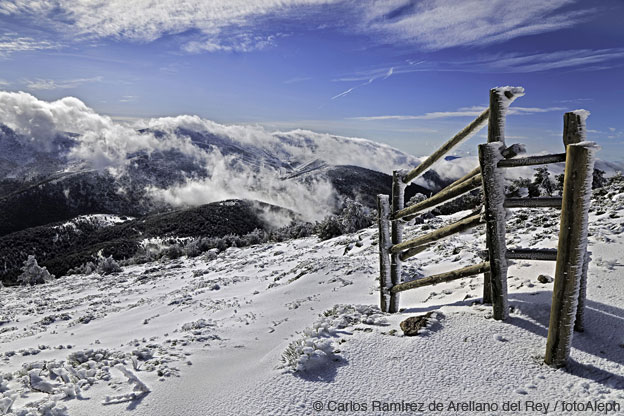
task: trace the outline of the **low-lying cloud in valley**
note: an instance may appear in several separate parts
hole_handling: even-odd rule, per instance
[[[191,115],[146,119],[130,124],[115,122],[110,117],[99,114],[75,97],[67,97],[51,102],[43,101],[28,93],[0,92],[0,122],[15,131],[15,137],[25,145],[64,160],[64,170],[69,171],[93,169],[108,173],[117,178],[126,176],[145,160],[167,165],[175,180],[162,180],[153,166],[143,167],[141,187],[153,200],[175,206],[196,205],[230,199],[252,199],[277,205],[294,210],[310,220],[318,220],[336,208],[337,199],[331,183],[321,176],[301,181],[292,178],[302,172],[309,163],[324,165],[353,165],[387,173],[399,168],[411,168],[418,164],[418,159],[389,146],[362,139],[344,137],[301,130],[282,132],[271,132],[258,125],[223,125]],[[440,170],[442,177],[459,176],[470,168],[460,163],[442,162],[447,166]],[[59,137],[63,143],[71,143],[66,149],[59,146]],[[171,172],[174,165],[179,172]]]

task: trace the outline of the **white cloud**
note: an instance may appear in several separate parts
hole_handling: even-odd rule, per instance
[[[215,36],[200,40],[195,40],[185,43],[182,47],[183,50],[190,53],[213,52],[250,52],[256,50],[260,50],[276,45],[275,40],[280,35],[270,35],[264,36],[256,35],[252,35],[248,33],[244,33],[225,39]]]
[[[67,97],[51,102],[42,101],[30,94],[23,92],[0,92],[0,121],[38,145],[41,149],[48,150],[52,147],[52,140],[58,133],[69,132],[79,135],[79,144],[70,152],[70,157],[78,161],[87,162],[97,169],[122,166],[126,163],[128,154],[140,150],[150,151],[171,149],[180,146],[180,151],[193,155],[195,150],[190,148],[188,140],[175,137],[168,141],[159,141],[154,136],[138,134],[134,129],[116,123],[109,117],[98,114],[77,98]]]
[[[285,84],[291,84],[303,82],[308,81],[312,79],[312,77],[296,77],[288,79],[282,82]]]
[[[0,58],[5,57],[17,52],[24,52],[58,48],[60,46],[58,43],[42,40],[37,40],[30,37],[22,36],[12,33],[10,34],[5,34],[0,36]]]
[[[419,2],[400,0],[379,0],[368,3],[362,29],[366,31],[375,30],[386,35],[389,41],[400,41],[419,44],[428,49],[435,50],[464,45],[481,45],[504,41],[517,37],[552,31],[573,26],[587,17],[588,11],[561,11],[562,7],[572,4],[575,0],[526,0],[520,1],[494,0],[487,1],[475,0],[464,0],[460,2],[453,0],[434,0]]]
[[[89,78],[81,78],[61,80],[42,79],[26,80],[24,81],[27,89],[32,90],[45,90],[68,89],[75,88],[81,85],[88,83],[97,82],[101,82],[103,78],[100,76]]]
[[[332,97],[331,96],[331,100],[333,100],[347,95],[353,91],[353,90],[358,87],[352,87]],[[363,83],[362,85],[364,85]]]
[[[360,84],[350,88],[330,98],[332,100],[348,95],[356,89],[366,85],[372,84],[376,80],[381,77],[383,81],[388,78],[393,74],[394,68],[392,67],[382,74],[378,72],[374,75],[370,76],[366,81]]]
[[[391,115],[371,116],[353,117],[349,119],[366,121],[385,120],[424,120],[439,119],[461,117],[476,117],[482,113],[487,107],[474,106],[472,107],[464,107],[455,111],[431,112],[420,115]],[[507,111],[507,115],[526,115],[531,114],[565,110],[565,107],[550,107],[546,108],[532,107],[518,107],[512,106]]]
[[[196,31],[200,34],[199,39],[184,43],[183,48],[189,52],[210,51],[246,51],[266,47],[274,40],[258,33],[250,34],[248,28],[258,29],[255,24],[256,20],[271,16],[291,17],[296,15],[295,11],[302,7],[321,5],[343,0],[214,0],[210,1],[198,0],[163,0],[155,4],[150,0],[92,0],[60,0],[53,2],[45,0],[10,0],[0,3],[0,15],[17,16],[28,16],[44,26],[52,27],[73,37],[84,38],[114,38],[142,42],[153,41],[165,35]]]
[[[457,46],[480,45],[501,42],[517,37],[552,31],[573,26],[591,14],[591,10],[562,11],[563,7],[573,4],[575,0],[526,0],[514,2],[506,0],[483,1],[479,0],[430,0],[421,2],[402,0],[364,0],[357,2],[350,0],[184,0],[162,0],[155,4],[150,0],[59,0],[52,2],[45,0],[7,0],[0,3],[0,15],[32,17],[40,26],[51,28],[67,34],[67,38],[112,38],[143,42],[149,42],[169,34],[199,35],[183,43],[183,49],[194,53],[204,51],[249,51],[273,45],[270,19],[280,19],[287,25],[297,24],[313,29],[332,27],[349,32],[363,33],[380,42],[418,44],[427,49],[436,50]]]
[[[586,49],[566,50],[525,54],[516,53],[480,54],[471,59],[448,61],[420,61],[416,63],[393,63],[393,75],[417,72],[430,72],[441,71],[464,72],[501,73],[528,73],[533,72],[565,69],[574,70],[601,70],[624,66],[624,48],[611,48],[609,49]],[[333,82],[350,82],[367,80],[373,77],[379,77],[385,70],[377,68],[362,70],[332,79]],[[580,103],[594,100],[590,98],[576,98],[557,101],[561,103]]]
[[[566,50],[540,53],[524,55],[520,54],[506,54],[484,58],[467,64],[476,67],[483,67],[487,68],[491,71],[510,72],[532,72],[543,71],[566,68],[593,68],[590,66],[601,64],[601,67],[594,67],[594,69],[606,69],[613,66],[613,61],[622,60],[624,57],[624,48],[612,48],[610,49],[588,49]]]
[[[409,168],[417,164],[417,159],[386,145],[379,144],[365,139],[350,138],[301,130],[271,132],[258,125],[224,125],[190,115],[142,120],[117,122],[110,117],[98,114],[77,98],[67,97],[51,102],[40,100],[28,93],[0,92],[0,120],[19,134],[21,138],[43,150],[52,151],[54,147],[53,141],[59,133],[71,132],[77,143],[69,153],[70,160],[101,170],[107,169],[117,174],[122,173],[132,162],[130,155],[140,151],[149,154],[160,151],[175,150],[187,156],[195,165],[203,168],[206,173],[205,177],[194,177],[167,189],[153,187],[148,190],[154,197],[175,204],[194,204],[212,202],[229,198],[249,198],[280,205],[301,213],[311,220],[320,219],[332,209],[335,202],[335,195],[330,184],[324,181],[302,184],[293,180],[282,180],[284,171],[268,162],[277,160],[300,166],[317,159],[336,165],[354,165],[385,172],[398,168]],[[241,155],[224,155],[210,146],[196,145],[191,138],[180,132],[181,128],[220,138],[257,155],[259,159],[274,157],[252,167]],[[139,133],[137,128],[148,128],[160,131],[158,135],[148,132]]]
[[[127,102],[131,102],[135,101],[138,97],[133,95],[125,95],[118,101],[123,103]]]

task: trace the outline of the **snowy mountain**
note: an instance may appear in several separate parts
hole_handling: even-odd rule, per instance
[[[385,192],[392,169],[416,167],[420,160],[390,147],[367,140],[297,130],[288,132],[270,132],[259,126],[223,125],[194,116],[183,116],[144,120],[131,125],[117,123],[110,118],[96,113],[79,100],[69,97],[53,102],[42,101],[28,94],[1,92],[0,123],[0,235],[39,225],[68,220],[77,216],[102,213],[135,216],[176,208],[194,206],[230,199],[254,200],[290,209],[314,222],[339,209],[344,198],[357,198],[370,208],[374,207],[374,193]],[[431,193],[420,185],[413,187],[414,192]],[[340,179],[336,172],[344,173],[348,178],[348,186]]]
[[[621,252],[624,248],[624,183],[620,177],[594,195],[589,221],[590,262],[585,333],[574,333],[569,369],[557,371],[543,364],[553,283],[539,275],[553,275],[554,263],[519,260],[510,265],[508,277],[511,318],[505,323],[491,319],[491,307],[481,304],[482,275],[404,292],[401,298],[402,312],[390,315],[379,312],[377,227],[323,241],[313,237],[206,252],[200,256],[126,265],[116,274],[76,274],[41,285],[0,288],[0,408],[4,413],[42,415],[120,415],[130,410],[133,415],[309,415],[334,413],[329,407],[343,406],[345,414],[404,414],[398,411],[377,412],[374,406],[409,403],[426,408],[434,403],[443,404],[438,414],[481,415],[476,406],[499,406],[487,414],[503,414],[502,407],[518,403],[519,410],[508,414],[543,414],[546,405],[552,415],[595,414],[599,412],[570,410],[561,406],[615,406],[609,414],[621,414],[624,403],[624,309]],[[436,246],[404,264],[405,278],[412,279],[480,262],[477,253],[485,247],[484,230],[480,227],[440,241]],[[559,211],[552,209],[514,209],[508,223],[508,247],[554,248],[557,243]],[[406,228],[406,239],[453,222],[467,213],[429,218],[422,224]],[[417,337],[404,336],[398,324],[408,317],[428,315],[427,323]],[[542,411],[527,407],[543,403]]]

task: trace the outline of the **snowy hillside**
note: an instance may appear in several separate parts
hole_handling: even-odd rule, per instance
[[[552,287],[541,275],[554,275],[554,263],[517,261],[509,268],[510,320],[504,323],[491,319],[491,308],[481,304],[482,275],[407,292],[401,296],[402,313],[388,316],[379,312],[377,231],[371,228],[322,242],[314,237],[206,253],[201,257],[176,259],[125,267],[121,272],[105,275],[71,275],[40,286],[0,288],[0,414],[37,415],[296,415],[333,414],[340,408],[343,414],[405,414],[399,411],[374,410],[383,403],[422,402],[425,408],[409,414],[433,414],[427,407],[436,402],[444,407],[434,414],[536,414],[546,413],[557,415],[597,413],[562,410],[563,402],[621,406],[608,414],[621,414],[624,406],[624,285],[621,253],[624,248],[624,182],[617,181],[596,195],[590,215],[589,249],[593,254],[589,272],[586,333],[575,333],[568,370],[555,370],[543,364]],[[450,238],[404,265],[405,276],[424,276],[478,262],[477,253],[485,247],[482,227]],[[558,211],[519,209],[508,223],[508,247],[556,247],[558,227]],[[420,335],[406,338],[398,327],[402,319],[434,312]],[[408,237],[456,220],[466,212],[431,218],[423,224],[408,227]],[[502,412],[503,403],[519,403],[519,411]],[[485,403],[496,403],[498,411],[477,411]],[[472,407],[457,411],[460,402]]]

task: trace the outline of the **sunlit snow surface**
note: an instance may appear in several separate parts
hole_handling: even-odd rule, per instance
[[[571,414],[552,410],[556,400],[614,400],[624,406],[624,260],[624,185],[594,202],[589,222],[589,250],[594,254],[589,273],[585,334],[575,333],[568,370],[554,370],[543,364],[553,283],[541,284],[536,278],[541,274],[554,275],[554,263],[517,261],[509,266],[510,319],[504,323],[490,319],[491,307],[481,305],[482,275],[405,292],[401,299],[402,313],[386,316],[375,309],[379,300],[377,275],[379,265],[376,227],[321,243],[316,237],[228,250],[211,260],[199,257],[125,267],[121,274],[67,276],[45,286],[0,288],[0,414],[10,406],[14,414],[87,415],[265,415],[334,414],[312,409],[315,401],[355,402],[371,404],[373,400],[394,402],[507,401],[539,401],[552,404],[549,414]],[[476,253],[485,246],[482,227],[450,238],[403,265],[407,275],[425,276],[481,262]],[[555,248],[557,243],[558,210],[519,209],[508,221],[507,247]],[[420,337],[403,337],[398,326],[403,319],[430,311],[438,311]],[[289,345],[311,339],[319,342],[305,351],[313,357],[297,370],[281,361]],[[405,227],[406,239],[459,219],[465,212],[448,217],[433,218],[422,225]]]

